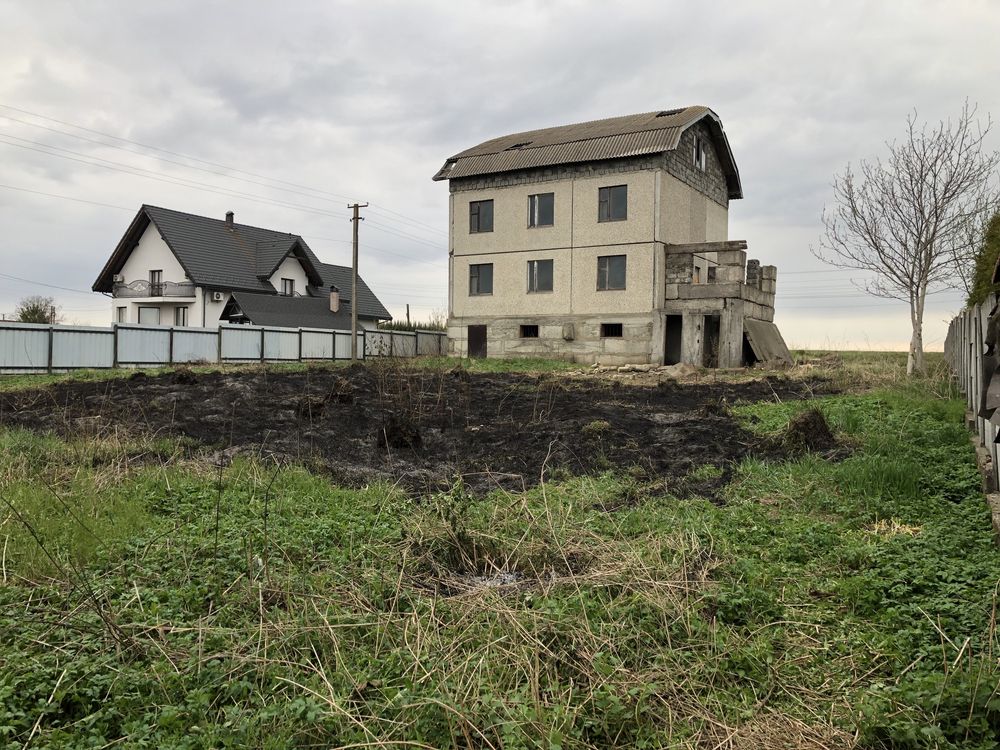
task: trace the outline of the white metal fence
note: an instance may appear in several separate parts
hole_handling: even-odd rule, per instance
[[[219,328],[172,327],[119,324],[109,328],[54,325],[42,325],[2,322],[0,326],[0,373],[26,372],[48,372],[87,368],[105,368],[178,364],[309,361],[350,359],[351,331],[222,324]],[[446,350],[445,333],[430,331],[407,332],[365,330],[357,333],[358,357],[411,357],[443,354]]]
[[[991,300],[985,304],[966,309],[951,322],[944,345],[945,357],[956,377],[959,388],[965,395],[969,411],[970,427],[976,432],[978,444],[988,452],[992,459],[993,487],[998,487],[998,447],[995,441],[999,430],[995,425],[979,416],[983,395],[983,358],[985,353],[984,336],[990,311],[996,300]]]

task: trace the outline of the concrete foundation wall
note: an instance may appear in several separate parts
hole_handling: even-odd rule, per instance
[[[468,356],[467,331],[469,325],[487,325],[487,356],[491,358],[536,357],[563,359],[588,364],[626,364],[651,363],[653,316],[647,313],[642,315],[560,316],[475,317],[455,318],[448,321],[448,340],[449,354],[456,356]],[[601,325],[605,323],[621,323],[623,330],[622,337],[601,337]],[[537,325],[540,332],[538,338],[521,338],[521,325]],[[572,336],[572,340],[566,340],[567,333]]]

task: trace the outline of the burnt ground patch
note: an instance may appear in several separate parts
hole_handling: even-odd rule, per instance
[[[244,370],[138,376],[97,382],[71,381],[36,390],[0,394],[0,424],[74,437],[126,432],[180,436],[226,456],[245,453],[301,462],[329,473],[334,480],[354,487],[378,479],[399,483],[418,493],[449,487],[459,475],[473,492],[501,488],[519,490],[559,473],[583,474],[618,468],[669,486],[707,463],[724,470],[718,480],[696,489],[708,495],[727,478],[729,467],[750,454],[781,455],[781,447],[765,446],[732,418],[726,405],[770,399],[793,400],[830,392],[824,381],[767,377],[743,383],[629,385],[616,380],[516,374],[472,374],[460,369],[443,372],[378,364],[337,369],[318,368],[295,372]]]

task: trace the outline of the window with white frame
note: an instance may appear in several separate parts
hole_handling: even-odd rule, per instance
[[[281,278],[281,294],[284,296],[294,296],[295,292],[295,283],[294,279],[286,278]]]
[[[116,310],[116,323],[127,323],[127,306],[119,306]]]
[[[174,313],[174,325],[179,327],[188,325],[188,309],[186,306],[176,307]]]
[[[138,309],[138,323],[141,325],[160,325],[160,307],[146,307],[140,306]]]

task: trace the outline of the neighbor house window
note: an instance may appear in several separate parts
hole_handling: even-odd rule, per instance
[[[694,142],[692,154],[694,166],[703,171],[706,169],[706,153],[705,142],[700,136],[696,136]]]
[[[138,323],[141,325],[160,325],[160,309],[157,307],[138,307]]]
[[[469,267],[469,293],[471,296],[480,295],[490,295],[493,291],[493,264],[471,264]]]
[[[162,296],[163,292],[162,270],[151,270],[149,274],[150,292],[150,296]]]
[[[493,232],[493,200],[483,200],[470,202],[470,233]]]
[[[554,193],[544,193],[544,194],[529,195],[529,202],[528,227],[552,226],[554,223]]]
[[[695,284],[701,284],[700,267],[694,266],[692,273],[692,282]]]
[[[553,289],[553,260],[548,259],[544,260],[532,260],[527,262],[528,268],[528,293],[541,292],[551,292]]]
[[[599,211],[598,222],[626,220],[627,216],[627,185],[616,186],[599,188]]]
[[[520,338],[539,338],[539,326],[536,324],[520,325]]]
[[[626,286],[626,255],[615,255],[613,256],[598,256],[597,290],[624,290]]]
[[[623,336],[623,323],[601,323],[601,337],[608,338],[618,338]]]
[[[188,326],[188,307],[176,307],[174,313],[174,326]]]
[[[707,283],[715,283],[717,278],[717,269],[715,266],[711,266],[706,269]]]
[[[116,322],[121,323],[127,323],[127,307],[119,306],[116,311]]]
[[[293,296],[295,292],[295,284],[294,279],[282,278],[281,281],[281,294],[284,296]]]

